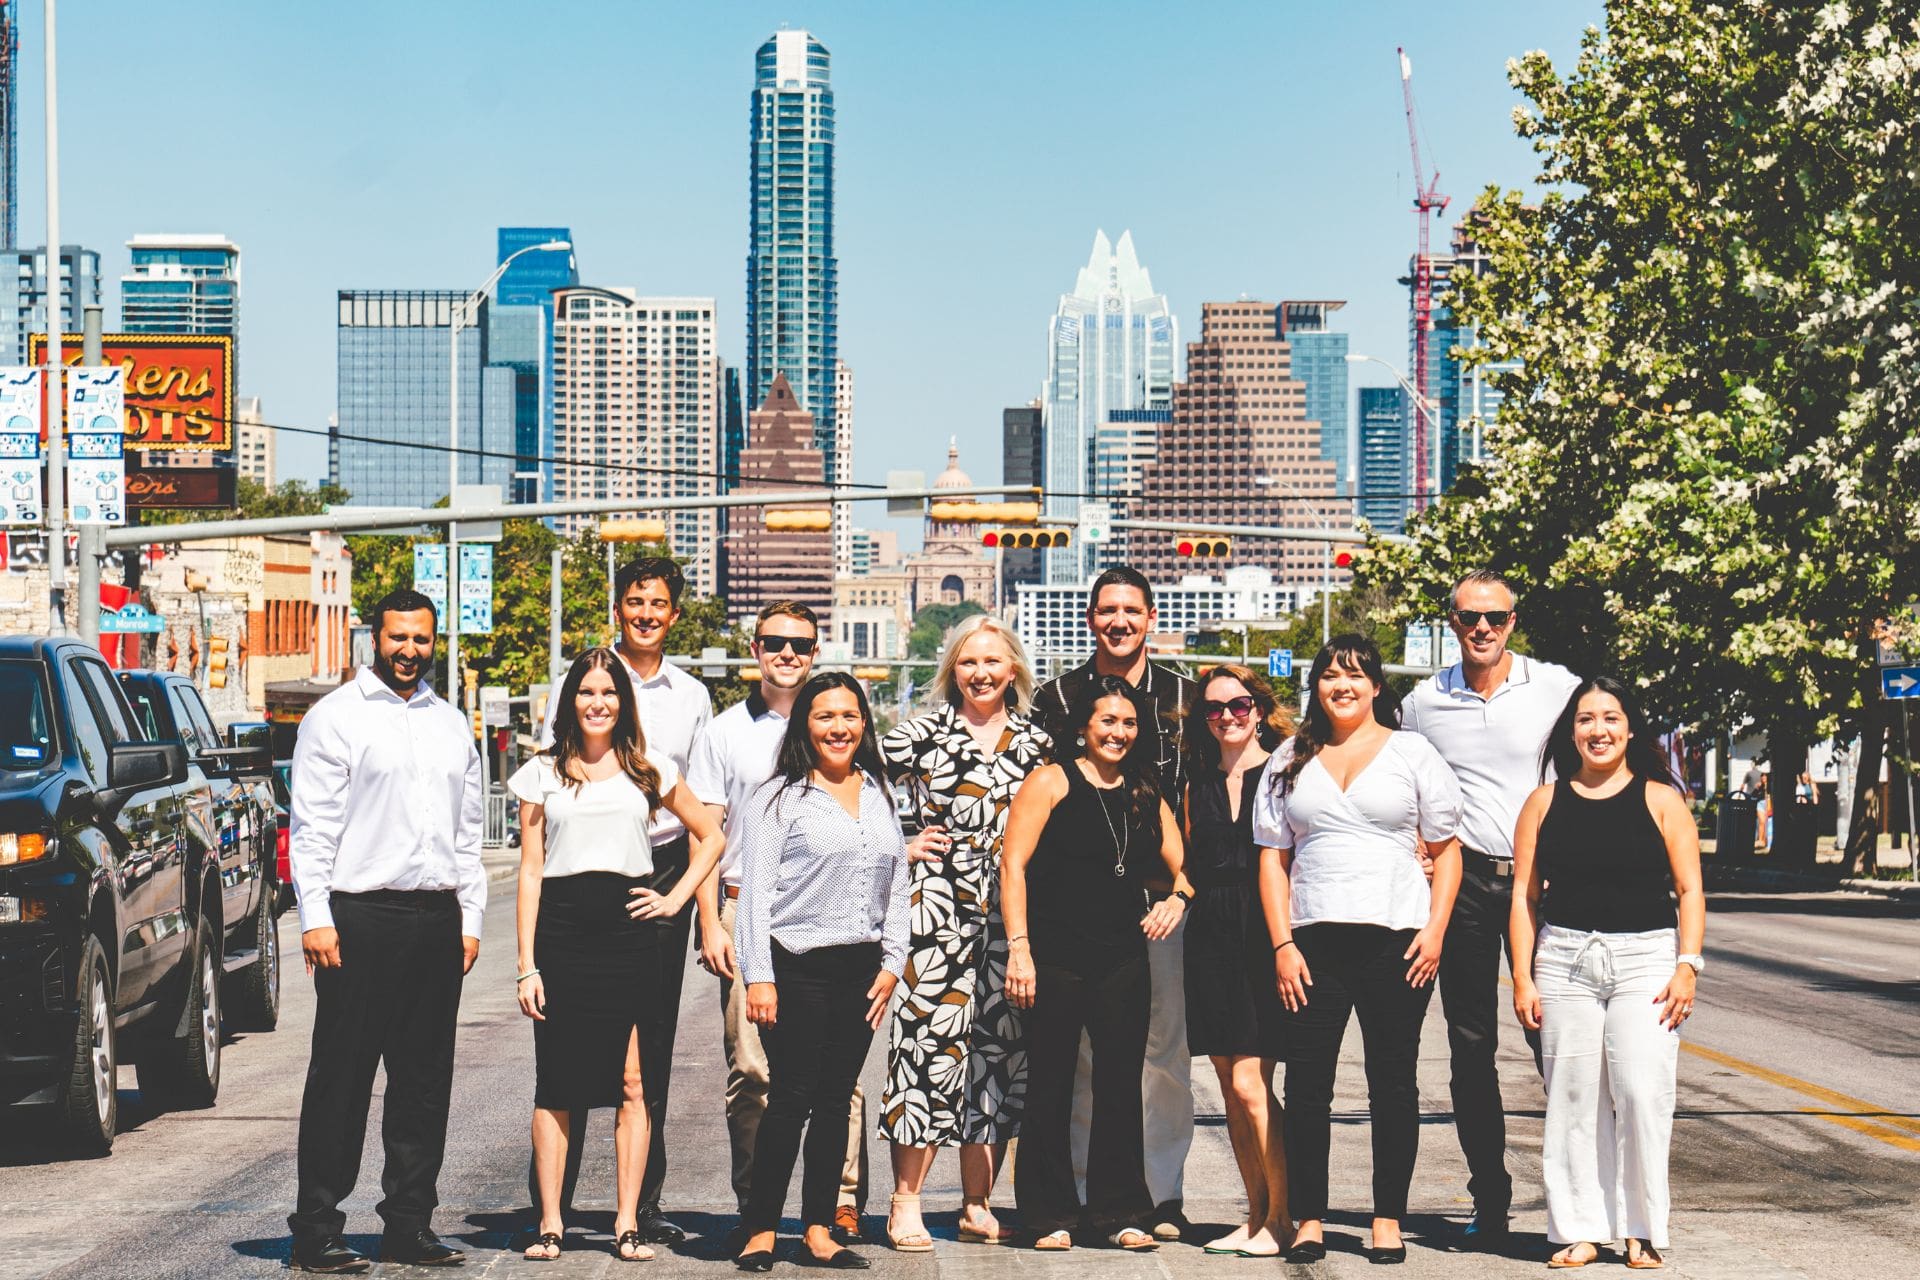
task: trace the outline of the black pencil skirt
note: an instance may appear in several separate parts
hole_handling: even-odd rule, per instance
[[[545,1021],[534,1021],[536,1071],[535,1106],[553,1111],[618,1106],[623,1102],[623,1077],[629,1041],[660,994],[644,981],[648,951],[662,944],[662,932],[632,920],[627,911],[632,889],[644,887],[647,881],[605,872],[587,872],[543,880],[534,941],[534,963],[540,970],[546,996]]]

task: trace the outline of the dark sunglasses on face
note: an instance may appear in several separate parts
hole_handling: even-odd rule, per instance
[[[1486,611],[1455,609],[1452,615],[1462,627],[1470,629],[1477,627],[1483,617],[1489,626],[1496,630],[1504,627],[1514,615],[1513,610],[1490,610]]]
[[[1208,722],[1217,721],[1225,715],[1230,715],[1236,719],[1242,719],[1251,714],[1257,704],[1251,695],[1240,695],[1223,703],[1210,700],[1203,701],[1202,708],[1204,717]]]
[[[816,647],[816,639],[810,638],[762,634],[756,636],[756,643],[762,652],[768,654],[777,654],[789,648],[798,656],[806,656],[812,654]]]

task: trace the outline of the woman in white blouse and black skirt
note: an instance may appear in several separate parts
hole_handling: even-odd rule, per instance
[[[629,1262],[653,1257],[637,1231],[638,1199],[651,1136],[636,1030],[656,993],[644,980],[644,951],[657,943],[655,934],[636,923],[677,915],[720,856],[725,840],[706,807],[682,784],[670,758],[647,750],[630,679],[614,651],[598,647],[576,658],[558,694],[554,746],[528,761],[507,784],[521,802],[522,852],[517,905],[518,1003],[535,1024],[536,1082],[532,1135],[540,1223],[526,1258],[546,1262],[559,1257],[564,1230],[559,1203],[572,1113],[598,1106],[617,1106],[615,1252]],[[666,896],[645,887],[653,866],[649,826],[663,807],[681,819],[692,837],[688,872]]]
[[[1457,830],[1462,804],[1457,780],[1425,737],[1396,729],[1397,715],[1385,687],[1381,654],[1371,640],[1352,634],[1334,637],[1315,659],[1307,680],[1311,698],[1300,730],[1270,758],[1252,816],[1255,841],[1262,846],[1261,897],[1275,951],[1276,982],[1289,1019],[1284,1126],[1290,1210],[1298,1227],[1286,1259],[1297,1264],[1324,1259],[1331,1106],[1339,1049],[1350,1014],[1358,1012],[1363,1038],[1372,1130],[1374,1216],[1368,1254],[1373,1263],[1401,1263],[1406,1255],[1400,1232],[1417,1153],[1419,1121],[1416,1069],[1421,1029],[1461,873]],[[1423,839],[1434,864],[1430,885],[1418,857]]]
[[[750,1020],[760,1027],[770,1072],[768,1104],[757,1134],[748,1202],[740,1223],[745,1239],[735,1265],[750,1272],[772,1269],[777,1227],[805,1130],[802,1213],[808,1264],[843,1269],[866,1268],[866,1259],[837,1245],[831,1234],[842,1169],[852,1089],[906,962],[909,932],[906,851],[861,687],[843,672],[812,676],[796,698],[771,778],[749,799],[741,836],[741,892],[734,934]]]

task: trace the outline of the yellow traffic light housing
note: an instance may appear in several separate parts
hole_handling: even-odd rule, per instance
[[[226,687],[229,661],[229,641],[223,636],[211,636],[208,642],[209,648],[207,682],[209,689],[220,689]]]
[[[1031,524],[1039,519],[1041,506],[1036,502],[1016,502],[986,503],[942,500],[933,502],[928,509],[929,518],[938,521],[952,523],[986,523]]]
[[[1049,529],[1011,529],[989,530],[983,533],[982,546],[1012,550],[1062,548],[1070,544],[1070,531],[1063,528]]]
[[[609,519],[601,521],[598,530],[599,539],[603,542],[654,543],[664,544],[667,540],[666,522],[656,519]]]
[[[1175,539],[1173,546],[1176,554],[1184,557],[1207,558],[1224,558],[1231,553],[1231,540],[1223,536],[1201,535],[1184,535]]]
[[[871,681],[884,681],[890,678],[891,672],[889,668],[884,666],[856,666],[851,673],[856,679]]]
[[[763,516],[763,526],[770,531],[826,531],[831,529],[832,515],[829,508],[767,508]]]

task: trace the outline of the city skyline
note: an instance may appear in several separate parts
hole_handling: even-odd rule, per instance
[[[141,6],[110,4],[63,14],[63,50],[87,49],[86,66],[62,68],[63,241],[106,246],[102,275],[124,273],[123,242],[149,225],[226,232],[249,250],[246,394],[264,397],[270,421],[321,432],[333,405],[332,301],[343,288],[471,288],[484,274],[496,227],[520,224],[572,225],[593,280],[630,282],[647,294],[716,296],[719,355],[745,363],[739,228],[749,212],[739,128],[756,48],[783,25],[811,30],[833,52],[838,138],[839,357],[862,371],[857,481],[916,466],[952,435],[970,458],[996,456],[1001,408],[1031,399],[1045,378],[1041,340],[1063,273],[1096,229],[1131,227],[1183,327],[1195,328],[1200,303],[1241,296],[1343,297],[1354,350],[1405,360],[1404,265],[1413,243],[1408,165],[1392,45],[1408,45],[1426,134],[1459,214],[1484,183],[1525,184],[1535,164],[1511,129],[1503,59],[1537,45],[1564,61],[1597,10],[1547,13],[1496,5],[1471,26],[1393,5],[1391,31],[1353,17],[1230,4],[1197,19],[1121,5],[1126,21],[1086,24],[1084,5],[1032,13],[1006,5],[981,8],[933,42],[913,15],[847,6],[740,5],[719,13],[559,6],[539,24],[452,23],[443,4],[368,11],[351,23],[314,12],[273,15],[213,4],[192,48],[236,68],[211,111],[250,173],[246,208],[227,199],[221,185],[169,187],[164,207],[132,226],[116,171],[88,163],[80,138],[106,135],[108,101],[88,88],[183,47],[184,35]],[[658,89],[676,127],[648,132],[628,162],[592,161],[594,137],[554,127],[530,92],[474,70],[491,58],[568,59],[578,86],[638,51],[638,73]],[[1121,137],[1056,137],[1031,122],[1052,118],[1062,58],[1139,66],[1143,48],[1169,86]],[[41,242],[39,10],[20,12],[21,240]],[[1139,180],[1154,155],[1231,168],[1242,188],[1231,203],[1194,202],[1178,183]],[[1272,122],[1272,146],[1250,164],[1245,140],[1195,123],[1247,111]],[[325,471],[322,436],[282,434],[281,474],[314,477]],[[1292,103],[1315,99],[1316,127],[1270,105],[1276,81]],[[312,55],[291,69],[270,53],[293,42]],[[362,91],[376,85],[398,96],[373,107]],[[1356,384],[1387,375],[1356,369]]]

